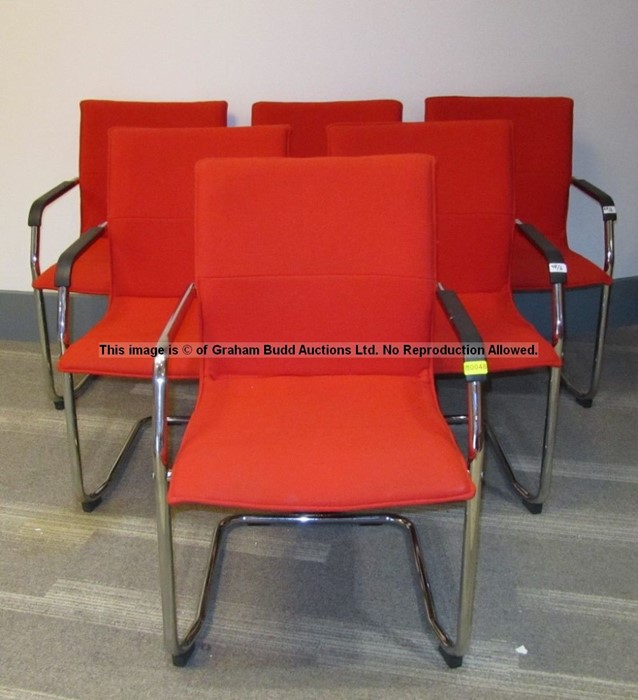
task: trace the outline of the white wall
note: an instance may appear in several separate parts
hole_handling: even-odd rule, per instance
[[[617,277],[638,275],[637,190],[638,152],[638,0],[339,0],[0,0],[0,97],[2,108],[0,136],[0,222],[3,250],[0,260],[0,289],[29,290],[27,210],[33,198],[77,172],[78,102],[83,98],[188,100],[227,99],[233,124],[248,124],[252,102],[261,99],[297,100],[393,97],[404,102],[404,120],[422,120],[424,96],[436,94],[568,95],[576,99],[574,171],[614,194],[619,211]],[[53,256],[77,234],[77,199],[72,196],[46,215],[45,255]],[[597,216],[585,217],[588,206],[579,199],[572,220],[579,229],[572,232],[573,246],[600,261],[600,226]]]

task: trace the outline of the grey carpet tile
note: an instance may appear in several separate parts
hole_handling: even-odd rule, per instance
[[[507,487],[493,453],[487,455],[473,642],[461,668],[451,671],[442,663],[419,604],[417,584],[404,534],[396,528],[316,527],[235,528],[225,537],[220,569],[213,581],[214,597],[189,667],[173,668],[162,650],[149,432],[143,434],[111,493],[91,515],[78,510],[70,495],[63,414],[52,409],[43,392],[37,346],[27,343],[0,343],[0,587],[0,698],[45,700],[203,698],[363,698],[499,700],[553,698],[594,700],[637,698],[638,574],[637,482],[638,328],[611,333],[600,395],[592,408],[586,411],[562,394],[553,491],[542,515],[531,516]],[[150,413],[150,383],[97,379],[80,398],[80,425],[89,479],[98,480],[133,420]],[[495,378],[487,396],[488,412],[524,480],[536,479],[543,423],[543,376]],[[454,619],[462,509],[409,512],[420,531],[440,615],[447,625]],[[212,530],[222,513],[179,512],[175,529],[180,614],[186,617],[194,607]],[[173,395],[175,409],[188,413],[196,395],[195,385],[179,384]],[[464,387],[441,381],[442,403],[464,408]],[[573,349],[585,357],[589,346],[573,344]]]

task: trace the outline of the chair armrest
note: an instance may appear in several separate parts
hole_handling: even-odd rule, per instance
[[[154,358],[153,377],[153,437],[154,471],[156,480],[165,479],[165,471],[168,459],[166,445],[167,427],[169,420],[167,413],[167,395],[168,383],[167,372],[170,342],[172,341],[196,295],[196,289],[193,282],[188,287],[167,322],[156,344],[156,353]]]
[[[488,377],[488,368],[485,356],[484,344],[479,332],[470,316],[453,290],[445,290],[440,283],[437,290],[437,295],[447,315],[464,347],[464,362],[463,367],[467,385],[467,414],[468,438],[467,449],[468,465],[475,485],[480,481],[483,447],[483,415],[482,384]]]
[[[463,346],[464,352],[464,374],[468,382],[487,380],[488,369],[483,341],[479,332],[470,316],[454,291],[444,289],[440,283],[437,290],[437,295]]]
[[[56,287],[69,287],[71,282],[72,269],[75,262],[85,250],[89,248],[103,233],[107,225],[105,222],[80,235],[59,257],[56,267],[56,271],[54,281]]]
[[[544,254],[548,264],[550,282],[552,286],[552,343],[558,355],[562,357],[562,344],[564,336],[564,295],[563,286],[567,279],[568,269],[561,252],[537,229],[532,225],[516,220],[516,228],[524,235]]]
[[[571,185],[578,189],[597,202],[601,206],[603,218],[603,221],[615,221],[617,218],[616,208],[613,198],[605,192],[586,180],[577,178],[572,178]]]
[[[567,267],[562,254],[559,249],[536,228],[532,224],[526,223],[516,220],[516,229],[520,232],[536,247],[542,252],[548,262],[549,278],[551,284],[561,284],[567,281]]]
[[[79,179],[75,178],[61,183],[36,199],[31,205],[28,216],[28,224],[30,227],[41,226],[42,217],[45,208],[54,201],[79,184]]]

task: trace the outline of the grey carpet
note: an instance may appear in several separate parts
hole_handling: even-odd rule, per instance
[[[638,327],[615,330],[609,338],[601,391],[593,408],[586,410],[562,395],[553,493],[542,515],[532,517],[508,491],[492,455],[488,456],[473,640],[462,669],[448,670],[439,656],[418,602],[418,588],[403,533],[393,527],[237,528],[229,533],[205,627],[188,668],[174,669],[162,650],[149,434],[143,435],[116,488],[93,514],[85,514],[71,501],[63,416],[45,400],[35,344],[0,342],[0,430],[2,437],[0,477],[0,699],[225,698],[466,698],[476,700],[523,698],[638,698],[638,583],[637,531]],[[79,403],[82,444],[88,455],[88,478],[99,478],[99,467],[113,456],[130,421],[149,412],[150,387],[142,382],[94,381]],[[535,377],[494,380],[487,409],[525,478],[535,478],[543,411],[542,381]],[[412,514],[423,538],[441,617],[450,622],[454,611],[462,510]],[[177,558],[181,583],[180,610],[186,613],[193,607],[213,520],[199,512],[177,518]],[[463,405],[463,389],[453,382],[441,386],[444,406]],[[175,410],[187,410],[193,401],[194,386],[178,388]]]

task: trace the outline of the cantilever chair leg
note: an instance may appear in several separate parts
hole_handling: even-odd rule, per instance
[[[602,285],[600,294],[601,294],[597,327],[593,353],[592,366],[588,388],[583,391],[577,388],[563,370],[562,383],[580,405],[586,408],[590,408],[597,393],[599,385],[602,366],[602,359],[606,333],[610,293],[611,289],[611,285]]]
[[[166,500],[170,472],[163,463],[161,455],[163,438],[156,435],[154,449],[154,469],[157,515],[160,584],[165,648],[171,656],[174,666],[185,666],[194,650],[196,637],[204,622],[209,591],[224,531],[235,524],[256,525],[326,523],[369,525],[395,524],[403,528],[409,534],[427,620],[439,643],[439,651],[449,668],[460,667],[470,642],[477,571],[484,447],[482,428],[481,394],[479,382],[475,382],[475,389],[468,413],[464,418],[474,428],[469,446],[469,471],[476,490],[475,496],[465,504],[461,569],[456,639],[450,637],[438,619],[422,549],[414,523],[404,516],[389,513],[337,514],[243,514],[227,516],[218,523],[212,538],[206,572],[200,593],[195,618],[181,639],[178,629],[171,509]],[[155,421],[160,420],[161,413],[156,412]]]
[[[185,666],[194,649],[195,639],[205,619],[208,594],[224,531],[234,524],[254,525],[303,524],[313,523],[371,525],[395,524],[404,528],[410,537],[427,618],[439,642],[439,651],[449,667],[454,668],[462,665],[463,656],[469,645],[476,578],[480,505],[480,460],[475,461],[472,470],[473,476],[478,473],[477,495],[465,505],[463,552],[456,640],[451,639],[437,618],[431,588],[419,539],[413,522],[404,516],[389,513],[357,514],[306,514],[278,515],[274,514],[234,515],[224,518],[215,529],[209,555],[206,573],[200,594],[195,618],[181,640],[178,631],[175,576],[172,540],[172,526],[170,508],[161,494],[158,503],[158,532],[160,575],[165,647],[170,652],[174,666]],[[156,479],[156,488],[163,488],[161,480]]]
[[[530,490],[519,482],[510,461],[504,451],[493,428],[487,420],[485,424],[487,438],[492,443],[504,471],[526,508],[533,514],[541,514],[543,505],[548,496],[551,485],[556,436],[557,421],[561,371],[561,367],[551,367],[549,378],[541,464],[538,486],[535,492]]]
[[[45,387],[48,395],[57,410],[62,410],[64,407],[64,398],[56,391],[49,337],[50,339],[44,301],[44,295],[42,290],[36,289],[34,291],[36,307],[36,318],[44,372]]]
[[[36,309],[36,317],[41,354],[43,362],[45,388],[50,399],[58,411],[64,409],[64,400],[63,393],[59,393],[56,387],[55,374],[51,352],[51,338],[49,331],[46,315],[46,308],[44,298],[44,292],[39,289],[34,289],[34,293]],[[85,375],[74,381],[74,391],[76,395],[81,391],[85,384],[90,379],[90,375]]]
[[[105,480],[93,491],[87,491],[85,486],[77,422],[77,417],[73,376],[67,372],[64,376],[64,405],[71,472],[72,487],[75,497],[85,512],[91,512],[101,503],[103,494],[111,482],[118,468],[129,453],[137,435],[142,428],[149,424],[151,420],[150,416],[138,420],[131,429],[124,444],[109,471]]]

